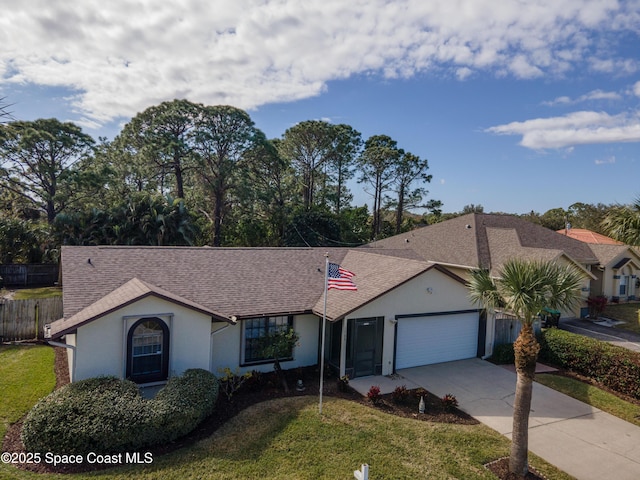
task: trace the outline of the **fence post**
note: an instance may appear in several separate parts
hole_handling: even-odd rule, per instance
[[[36,302],[34,309],[35,309],[35,339],[38,340],[39,336],[39,302]]]

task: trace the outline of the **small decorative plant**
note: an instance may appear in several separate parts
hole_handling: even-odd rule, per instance
[[[342,392],[346,391],[349,384],[349,376],[345,375],[338,378],[337,382],[338,390]]]
[[[409,398],[410,394],[409,390],[407,389],[405,385],[397,386],[392,393],[392,398],[394,402],[398,404],[402,404],[406,403]]]
[[[380,388],[381,387],[373,385],[375,386],[371,386],[367,394],[367,398],[375,405],[379,404],[382,398]]]
[[[218,371],[220,374],[220,382],[221,388],[230,402],[234,395],[248,379],[252,377],[252,373],[248,372],[241,374],[237,371],[233,371],[228,367],[223,368],[219,368]]]
[[[589,308],[589,314],[590,318],[598,318],[603,312],[608,302],[607,297],[603,296],[598,296],[594,297],[589,297],[587,300],[587,304]]]
[[[420,387],[413,391],[415,396],[418,400],[422,397],[426,396],[428,392],[427,391],[427,390],[421,387]]]
[[[450,411],[452,410],[459,405],[458,401],[455,395],[449,393],[449,394],[444,395],[441,400],[442,404],[443,407],[445,411]]]

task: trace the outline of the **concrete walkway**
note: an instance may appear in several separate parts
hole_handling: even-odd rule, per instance
[[[580,480],[599,480],[611,478],[618,480],[640,480],[640,428],[535,382],[529,425],[529,450]],[[372,377],[351,380],[350,385],[359,381],[379,385],[379,380],[386,378],[390,383],[383,391],[394,385],[405,385],[409,388],[421,386],[439,397],[451,393],[458,399],[461,409],[498,432],[510,438],[516,377],[515,373],[480,359],[470,359],[459,361],[400,370],[396,378]]]

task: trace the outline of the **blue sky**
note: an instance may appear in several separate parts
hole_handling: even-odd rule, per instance
[[[521,213],[567,207],[573,203],[629,203],[640,194],[640,1],[586,0],[547,1],[471,0],[417,1],[410,0],[298,1],[198,0],[180,2],[118,1],[51,2],[43,0],[26,0],[18,6],[8,0],[0,0],[0,90],[16,119],[56,118],[77,123],[91,136],[112,138],[131,117],[148,107],[177,97],[207,104],[230,104],[247,110],[258,127],[273,139],[301,120],[318,119],[349,124],[367,137],[377,134],[388,134],[404,149],[429,160],[433,181],[428,185],[429,197],[443,201],[445,211],[458,211],[468,204],[482,204],[486,211]],[[354,183],[355,203],[370,201]]]

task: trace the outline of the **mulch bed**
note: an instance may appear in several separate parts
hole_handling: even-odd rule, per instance
[[[230,419],[246,408],[266,400],[294,396],[319,396],[319,375],[316,367],[287,371],[288,382],[292,387],[288,393],[284,391],[273,374],[263,374],[259,385],[245,386],[229,400],[221,390],[216,406],[215,413],[205,420],[191,433],[169,444],[153,447],[145,450],[153,453],[154,458],[193,444],[208,437]],[[391,394],[383,395],[376,405],[349,387],[340,389],[336,378],[327,378],[324,383],[323,395],[357,402],[392,415],[424,421],[472,425],[480,422],[456,408],[445,409],[440,398],[424,390],[420,391],[425,401],[425,414],[418,414],[419,397],[415,390],[411,391],[407,401],[402,403],[395,402]],[[59,466],[55,468],[43,463],[21,465],[20,468],[39,473],[74,473],[109,468],[108,465],[84,464]],[[56,389],[69,383],[69,376],[67,359],[65,349],[56,347],[54,369],[56,377]],[[2,446],[2,452],[24,452],[20,436],[22,420],[9,427]],[[501,459],[486,466],[502,480],[511,480],[508,471],[508,459]],[[305,389],[301,392],[296,390],[295,386],[298,379],[304,380]],[[545,479],[531,472],[525,479],[530,480]]]

